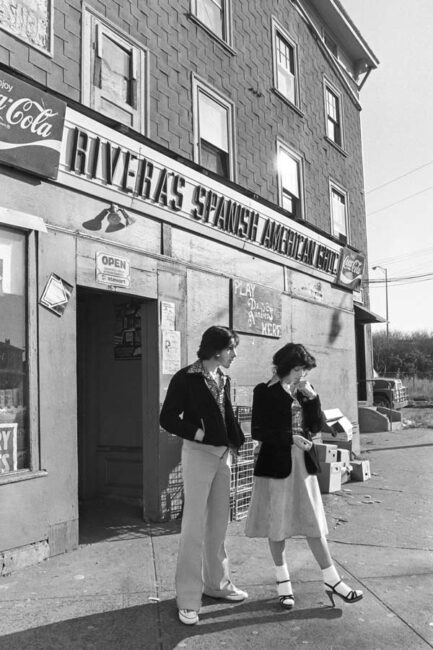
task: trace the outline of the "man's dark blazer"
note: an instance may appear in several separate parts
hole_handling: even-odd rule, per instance
[[[225,393],[225,424],[218,405],[206,383],[204,375],[188,371],[191,365],[177,372],[171,379],[160,415],[160,425],[169,432],[189,440],[193,440],[197,429],[202,428],[205,434],[202,444],[219,446],[226,445],[237,449],[243,444],[245,439],[241,428],[234,414],[230,396],[230,380],[227,375],[224,389]]]
[[[258,456],[254,472],[255,475],[276,478],[285,478],[290,475],[292,467],[291,447],[293,442],[291,406],[293,401],[292,397],[285,391],[279,381],[269,386],[264,382],[255,387],[253,396],[252,419],[252,437],[262,443]],[[311,441],[311,433],[316,433],[320,431],[323,423],[323,418],[319,396],[308,400],[299,390],[295,396],[303,408],[304,436]],[[316,474],[320,471],[320,467],[313,444],[311,450],[304,452],[306,468],[309,474]]]

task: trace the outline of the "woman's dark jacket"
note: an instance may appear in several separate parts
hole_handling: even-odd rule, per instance
[[[226,375],[225,392],[225,423],[217,403],[206,383],[205,377],[201,374],[188,372],[191,365],[177,372],[171,379],[160,415],[160,424],[167,431],[188,440],[194,440],[195,433],[200,427],[205,433],[202,444],[218,446],[226,445],[237,449],[243,444],[245,439],[241,428],[234,414],[230,398],[230,379]]]
[[[255,476],[260,476],[276,478],[285,478],[290,475],[292,467],[291,447],[293,443],[291,406],[293,401],[292,397],[285,391],[280,382],[270,385],[262,383],[255,387],[253,396],[252,419],[252,438],[262,443],[258,456],[254,472]],[[302,408],[303,413],[304,437],[311,441],[311,433],[316,433],[320,431],[323,423],[320,400],[318,396],[312,399],[307,399],[299,390],[295,396]],[[309,474],[316,474],[321,471],[313,443],[311,450],[304,452],[306,468]]]

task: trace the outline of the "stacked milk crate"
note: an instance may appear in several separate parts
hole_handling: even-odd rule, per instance
[[[339,409],[324,410],[326,421],[322,435],[323,442],[315,442],[317,455],[321,466],[321,471],[318,475],[319,484],[322,492],[327,493],[335,492],[341,489],[341,486],[350,480],[365,481],[370,477],[370,468],[368,460],[351,460],[351,453],[353,433],[353,427],[348,418],[343,415]]]

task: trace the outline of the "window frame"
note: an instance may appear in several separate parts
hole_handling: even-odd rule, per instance
[[[28,227],[12,224],[7,217],[4,221],[0,213],[0,227],[23,234],[25,238],[25,264],[26,294],[25,298],[26,314],[26,336],[28,368],[26,380],[28,442],[29,466],[0,475],[0,485],[24,480],[46,475],[46,471],[41,470],[39,417],[39,368],[38,349],[37,284],[37,256],[38,234],[36,230],[31,229],[33,224]],[[46,233],[45,228],[42,224],[38,229]],[[31,221],[33,215],[29,215]]]
[[[82,10],[82,43],[81,90],[82,102],[105,117],[147,136],[149,131],[149,50],[138,41],[124,32],[118,27],[97,12],[88,3],[83,3]],[[131,52],[131,79],[135,79],[137,87],[135,91],[137,106],[130,111],[132,116],[131,124],[122,121],[117,117],[105,112],[98,104],[104,98],[103,89],[98,89],[94,82],[95,66],[95,53],[98,48],[102,48],[102,38],[105,34],[124,49]]]
[[[234,103],[203,81],[192,75],[193,97],[193,116],[194,162],[202,166],[201,157],[201,140],[205,138],[200,138],[200,103],[199,96],[201,92],[216,103],[223,107],[227,112],[227,130],[228,152],[228,177],[219,175],[221,178],[232,181],[236,181],[235,150],[235,124]],[[217,173],[210,170],[213,173]]]
[[[349,211],[348,192],[342,186],[331,179],[329,182],[330,218],[331,216],[331,234],[341,242],[342,238],[345,242],[349,242],[350,238],[349,222]],[[335,225],[333,194],[336,193],[344,198],[345,214],[345,221],[346,231],[345,233],[337,232],[335,226]]]
[[[272,18],[272,43],[273,65],[273,83],[275,92],[285,101],[291,106],[296,108],[298,111],[300,108],[300,85],[299,62],[299,49],[296,42],[275,18]],[[286,96],[278,86],[278,37],[288,45],[293,52],[294,101]]]
[[[277,162],[278,194],[278,204],[291,216],[289,218],[305,220],[304,177],[304,162],[303,157],[289,146],[280,140],[277,140]],[[281,152],[283,152],[293,159],[297,163],[299,192],[300,196],[298,197],[299,207],[299,214],[295,214],[291,213],[283,207],[283,201],[285,192],[282,179],[282,175],[279,166],[279,160]],[[286,194],[293,196],[288,190]]]
[[[344,149],[344,118],[343,107],[342,94],[328,79],[324,78],[323,87],[324,106],[325,124],[325,135],[328,141],[330,142],[339,149],[343,151]],[[330,136],[328,126],[328,120],[332,118],[329,117],[327,95],[328,92],[336,98],[338,103],[337,105],[337,109],[339,113],[339,122],[333,122],[338,125],[340,133],[340,142],[338,142]]]
[[[199,0],[191,0],[190,5],[190,16],[213,37],[226,46],[232,48],[233,41],[232,40],[233,36],[232,23],[232,11],[231,0],[221,0],[223,18],[221,23],[222,29],[222,37],[217,33],[208,25],[199,18],[197,7]],[[209,0],[210,2],[214,2],[214,0]]]

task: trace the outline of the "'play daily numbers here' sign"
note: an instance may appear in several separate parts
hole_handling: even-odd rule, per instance
[[[232,279],[232,319],[233,327],[236,331],[275,338],[280,338],[282,334],[281,319],[281,294],[279,291],[250,282],[238,279]]]

